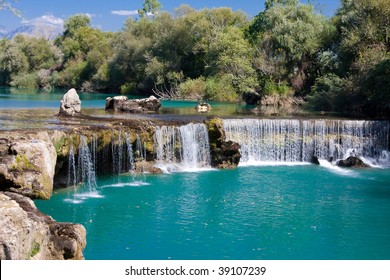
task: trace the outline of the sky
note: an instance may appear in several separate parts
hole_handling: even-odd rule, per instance
[[[137,17],[137,10],[143,7],[143,0],[66,0],[62,1],[50,0],[8,0],[13,6],[21,11],[23,18],[18,17],[6,10],[0,10],[0,28],[11,30],[24,24],[31,22],[48,22],[55,25],[60,25],[68,18],[72,15],[81,13],[86,14],[91,18],[93,26],[104,31],[118,31],[122,28],[126,18],[130,16]],[[197,9],[219,7],[230,7],[234,10],[242,10],[251,17],[257,15],[260,11],[264,9],[264,0],[224,0],[160,0],[163,10],[171,12],[182,4],[187,4]],[[340,0],[315,0],[315,2],[326,16],[332,16],[339,5]],[[304,3],[311,0],[300,0]]]

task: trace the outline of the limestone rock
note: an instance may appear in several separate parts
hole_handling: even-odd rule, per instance
[[[341,167],[345,167],[362,168],[369,168],[369,166],[365,164],[362,160],[356,157],[352,156],[351,156],[344,160],[340,160],[337,162],[337,166]]]
[[[129,100],[128,99],[126,96],[117,96],[113,97],[110,97],[106,98],[106,104],[105,108],[106,110],[110,109],[119,110],[116,108],[120,108],[122,103],[123,103]]]
[[[200,113],[206,113],[210,111],[211,111],[212,108],[210,104],[203,102],[199,102],[197,106],[195,108],[196,111]]]
[[[81,102],[79,96],[74,88],[72,88],[64,95],[61,101],[60,109],[59,114],[65,116],[76,116],[81,114]]]
[[[209,135],[209,140],[211,152],[211,164],[213,167],[225,169],[230,168],[234,168],[239,164],[241,157],[240,148],[241,148],[239,144],[231,141],[226,141],[226,137],[223,124],[223,120],[220,118],[213,117],[207,119],[205,123],[207,127]]]
[[[5,144],[0,144],[0,190],[6,190],[22,194],[31,198],[45,199],[49,199],[52,193],[54,176],[57,156],[55,149],[52,143],[41,140],[35,140],[21,139]]]
[[[153,96],[148,97],[150,98],[138,99],[129,99],[124,96],[117,96],[115,97],[110,97],[106,99],[106,104],[105,109],[107,110],[112,109],[117,112],[138,113],[149,113],[158,112],[161,106],[160,100]]]
[[[40,212],[36,207],[32,200],[18,194],[6,192],[0,192],[0,260],[26,260],[30,259],[39,260],[54,260],[83,259],[82,252],[86,245],[86,231],[83,225],[67,223],[58,223],[50,217]]]

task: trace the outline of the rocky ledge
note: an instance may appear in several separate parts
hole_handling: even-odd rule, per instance
[[[0,192],[0,260],[26,260],[30,259],[41,260],[77,260],[84,259],[82,252],[86,245],[86,230],[81,224],[61,223],[57,222],[50,217],[41,213],[36,207],[32,200],[19,194],[8,192]]]
[[[133,99],[129,100],[126,96],[117,96],[113,97],[106,98],[106,104],[105,109],[108,110],[112,109],[117,112],[138,113],[151,113],[158,112],[161,106],[160,100],[153,96],[148,97],[150,98],[138,99]]]

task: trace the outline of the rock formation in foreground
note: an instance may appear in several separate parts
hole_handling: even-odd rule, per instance
[[[19,194],[7,192],[0,192],[0,260],[26,260],[30,259],[41,260],[77,260],[84,259],[82,252],[86,245],[86,230],[81,224],[61,223],[57,222],[50,217],[41,213],[36,207],[32,200]]]
[[[7,138],[5,133],[4,138],[0,139],[0,190],[5,190],[15,192],[34,199],[48,199],[52,196],[53,182],[57,157],[56,151],[53,144],[49,139],[47,132],[42,132],[39,137],[37,134],[35,139],[29,139],[24,135],[17,133],[13,136]]]
[[[158,112],[161,106],[160,100],[153,96],[148,97],[150,98],[138,99],[129,99],[125,96],[116,96],[114,97],[110,97],[106,99],[106,104],[105,109],[107,110],[112,109],[117,112],[138,113],[151,113]]]
[[[76,116],[81,114],[81,102],[79,96],[74,88],[72,88],[62,97],[60,108],[59,115],[64,116]]]

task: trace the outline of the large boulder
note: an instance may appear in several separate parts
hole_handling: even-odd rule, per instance
[[[18,194],[7,192],[0,192],[0,260],[26,260],[30,259],[37,260],[66,260],[71,259],[78,260],[84,258],[82,252],[86,245],[86,231],[83,225],[67,223],[58,223],[49,216],[45,215],[38,210],[32,200],[28,198]]]
[[[337,162],[337,166],[342,167],[363,168],[368,168],[370,167],[366,164],[360,159],[356,157],[352,156],[351,156],[344,160],[340,160]]]
[[[74,88],[72,88],[64,95],[61,101],[60,109],[59,114],[63,116],[76,116],[81,114],[81,102],[79,96]]]
[[[14,192],[36,199],[50,199],[53,188],[53,181],[55,170],[57,155],[54,146],[50,141],[46,141],[39,139],[23,139],[13,140],[2,139],[0,143],[0,190],[5,190]],[[48,138],[47,132],[45,135]]]
[[[108,110],[112,109],[117,112],[138,113],[149,113],[158,112],[161,106],[161,103],[159,99],[153,96],[148,97],[150,98],[138,99],[129,99],[124,96],[118,96],[114,97],[110,97],[106,99],[106,104],[105,109]]]

